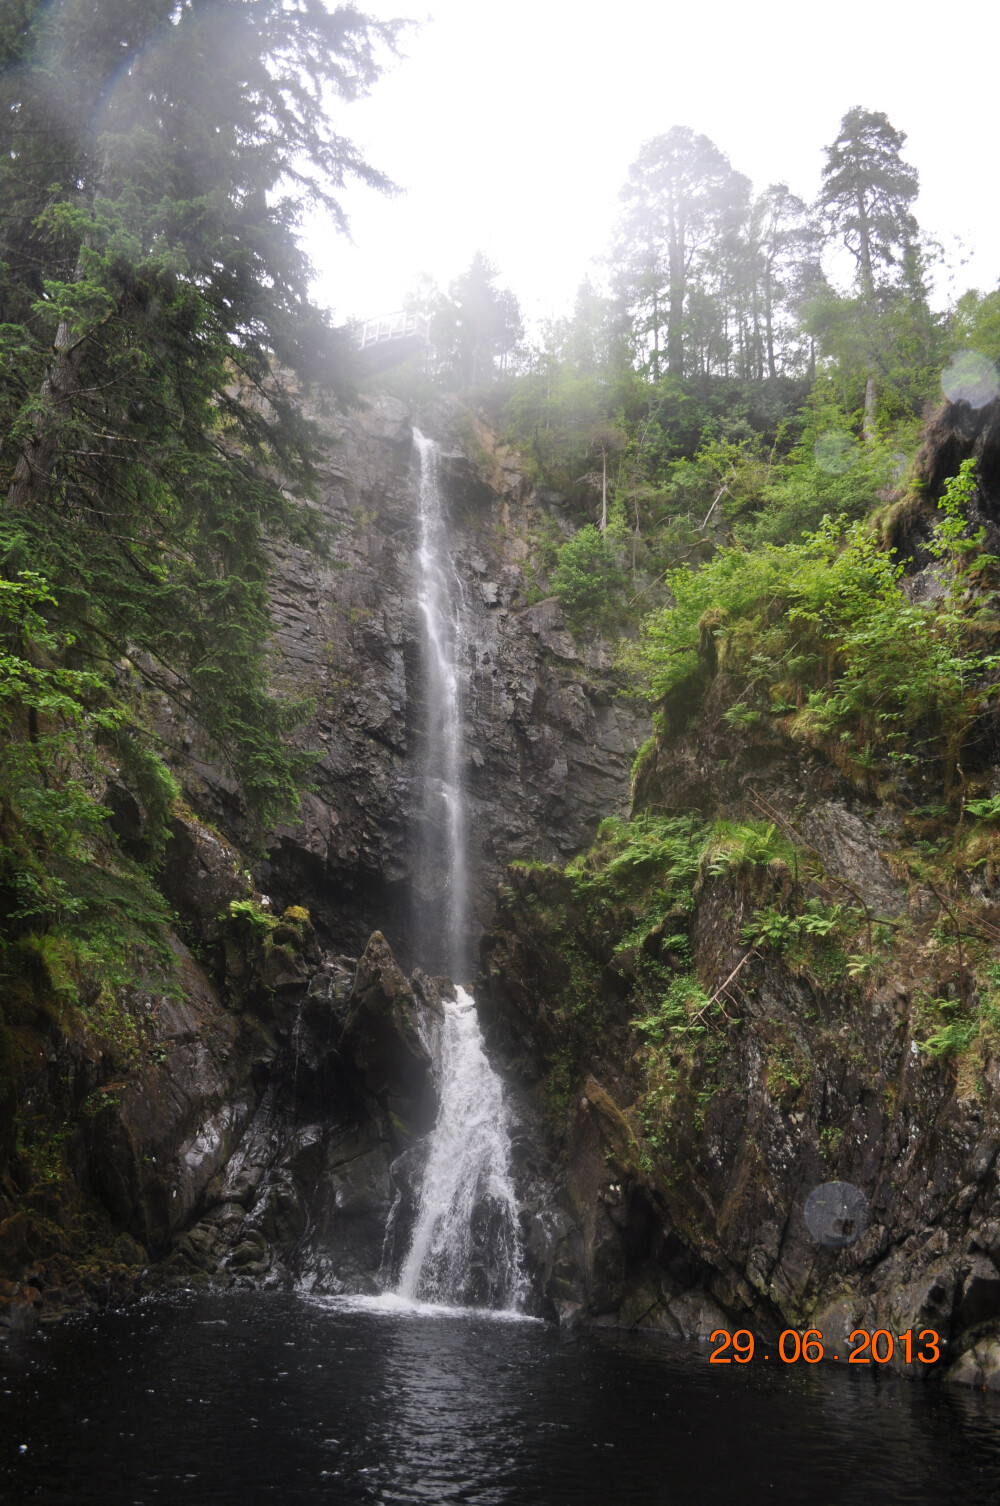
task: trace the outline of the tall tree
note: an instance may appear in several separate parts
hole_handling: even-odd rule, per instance
[[[816,263],[819,247],[818,234],[805,203],[789,191],[785,183],[770,184],[757,199],[754,206],[754,228],[760,268],[760,298],[767,374],[772,380],[778,376],[777,351],[782,318],[794,310],[798,291],[806,268]]]
[[[451,283],[448,298],[440,300],[432,326],[432,337],[438,349],[439,365],[443,373],[470,390],[489,383],[506,370],[525,332],[519,305],[513,291],[496,287],[499,271],[481,252],[476,252],[468,269]]]
[[[873,298],[877,285],[902,263],[908,250],[914,245],[919,230],[910,208],[919,191],[918,172],[901,158],[906,135],[893,127],[885,114],[854,107],[843,117],[837,138],[826,150],[818,206],[826,220],[828,237],[839,237],[856,260],[861,291],[868,298]]]
[[[860,311],[844,310],[848,323],[860,313],[859,335],[867,350],[864,390],[864,427],[867,438],[874,438],[880,391],[889,375],[887,358],[899,345],[901,314],[933,340],[933,331],[923,275],[923,259],[918,242],[919,229],[911,207],[920,189],[917,171],[901,157],[906,135],[895,129],[884,113],[855,107],[843,117],[837,139],[827,149],[817,207],[825,219],[827,239],[839,238],[856,261]],[[831,328],[845,322],[834,317]]]
[[[347,376],[344,343],[308,302],[309,269],[294,233],[303,210],[316,205],[343,223],[337,192],[349,174],[386,187],[335,127],[335,101],[363,92],[378,74],[380,46],[392,47],[397,28],[312,0],[67,0],[55,5],[25,0],[0,25],[0,331],[5,377],[0,393],[0,480],[8,502],[0,521],[0,567],[8,577],[29,566],[46,575],[78,654],[103,671],[111,698],[127,663],[195,715],[237,772],[249,804],[264,815],[293,801],[298,762],[281,744],[289,713],[267,690],[262,653],[269,632],[264,531],[302,526],[282,488],[308,488],[313,439],[281,381],[282,367],[340,382]]]
[[[677,126],[646,143],[630,168],[628,182],[621,194],[623,210],[618,229],[616,258],[626,287],[630,287],[635,300],[650,306],[655,378],[658,373],[659,337],[665,315],[667,370],[673,377],[684,375],[684,320],[689,281],[696,256],[717,234],[730,197],[740,188],[727,157],[706,137],[686,127]]]

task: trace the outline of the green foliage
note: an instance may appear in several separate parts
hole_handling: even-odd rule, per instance
[[[252,899],[230,901],[228,916],[248,935],[256,941],[265,942],[279,926],[281,922],[273,912],[265,909],[256,901]]]
[[[638,748],[631,768],[631,779],[633,784],[640,773],[655,754],[657,743],[656,736],[654,732]]]
[[[909,601],[901,587],[902,568],[864,523],[827,520],[800,542],[756,548],[725,547],[697,571],[677,567],[666,576],[673,603],[646,620],[642,652],[653,696],[663,696],[687,677],[695,666],[702,632],[711,631],[726,667],[747,676],[765,697],[763,709],[793,711],[787,726],[793,735],[818,744],[849,738],[859,768],[905,764],[912,756],[913,735],[919,728],[944,761],[949,780],[960,774],[961,745],[989,688],[982,676],[997,661],[980,643],[998,630],[991,607],[978,589],[996,562],[982,551],[983,531],[970,534],[964,517],[976,482],[971,460],[946,487],[929,549],[940,563],[943,599],[930,606]]]
[[[949,332],[951,343],[955,349],[977,351],[992,361],[1000,360],[1000,288],[985,294],[973,289],[963,294],[958,300],[951,318]]]
[[[115,732],[121,714],[108,708],[104,680],[95,672],[68,668],[58,661],[73,647],[73,636],[54,631],[43,612],[55,605],[44,578],[30,570],[13,581],[0,580],[0,898],[8,924],[38,923],[79,911],[83,903],[70,878],[90,861],[92,836],[98,831],[107,813],[94,796],[87,777],[95,769],[94,731]]]
[[[979,1028],[974,1020],[965,1020],[951,1020],[937,1029],[920,1044],[920,1050],[925,1054],[937,1060],[947,1059],[962,1053],[968,1048]],[[950,1001],[937,1000],[937,1004],[941,1007],[948,1005]]]
[[[713,1007],[718,1010],[693,974],[684,974],[673,979],[654,1012],[634,1022],[635,1029],[652,1042],[661,1044],[673,1038],[696,1037],[706,1034],[705,1016]]]
[[[607,621],[624,584],[624,572],[616,557],[612,541],[592,525],[586,525],[559,548],[557,562],[552,578],[552,586],[573,622],[578,625],[586,623],[599,625]]]
[[[703,869],[714,876],[726,874],[748,874],[757,869],[769,868],[779,864],[786,864],[794,855],[790,842],[774,823],[755,820],[740,822],[719,820],[713,826],[701,859]]]
[[[799,941],[817,938],[824,941],[836,930],[842,919],[843,911],[840,905],[827,906],[817,899],[810,899],[800,914],[770,906],[756,912],[752,921],[743,928],[742,937],[750,946],[765,947],[780,953]]]
[[[446,294],[428,277],[422,278],[406,302],[409,310],[427,318],[430,332],[429,348],[415,359],[401,376],[378,384],[402,393],[412,401],[431,394],[435,388],[476,394],[481,400],[490,397],[490,388],[502,382],[518,358],[524,333],[523,321],[517,298],[510,289],[495,286],[500,272],[479,250],[467,270],[451,283]]]
[[[250,825],[258,831],[295,809],[312,760],[288,743],[308,704],[277,698],[267,677],[269,540],[283,535],[320,543],[304,500],[313,486],[315,434],[286,384],[286,371],[351,391],[346,342],[308,302],[309,269],[295,232],[304,210],[318,206],[343,223],[336,195],[348,175],[386,186],[332,124],[331,97],[353,98],[376,78],[378,48],[393,46],[399,23],[377,24],[355,11],[268,1],[179,8],[163,0],[21,6],[15,24],[0,23],[0,359],[0,483],[7,502],[0,520],[0,976],[20,1010],[80,1011],[123,1052],[136,1045],[125,994],[146,978],[161,991],[172,986],[174,960],[163,937],[169,916],[146,871],[127,858],[108,832],[101,796],[110,778],[127,786],[142,808],[144,860],[156,867],[180,790],[151,728],[150,696],[171,701],[236,777]]]
[[[907,136],[893,127],[884,113],[855,107],[844,115],[836,141],[827,148],[819,203],[828,220],[829,234],[839,236],[857,262],[859,282],[865,294],[871,298],[878,282],[886,277],[905,257],[917,238],[917,227],[910,208],[918,193],[918,173],[900,156]]]
[[[901,423],[861,444],[856,440],[854,419],[835,398],[827,381],[819,381],[799,414],[799,439],[782,457],[773,457],[756,488],[743,487],[739,504],[726,497],[726,516],[732,519],[734,536],[748,549],[768,543],[795,542],[820,527],[826,515],[859,522],[871,512],[918,443],[917,425]]]
[[[572,489],[581,473],[592,469],[603,445],[617,451],[621,445],[621,436],[609,411],[615,396],[606,383],[593,374],[581,375],[552,358],[541,356],[534,369],[516,380],[507,407],[508,435],[534,462],[540,476],[559,489]]]
[[[314,434],[276,374],[284,368],[349,389],[344,343],[308,303],[309,268],[295,241],[296,222],[310,204],[341,217],[335,193],[348,174],[382,183],[331,123],[330,95],[351,97],[375,79],[377,49],[397,33],[352,11],[274,3],[209,6],[67,0],[67,4],[21,6],[15,25],[0,24],[0,357],[0,484],[7,499],[0,528],[0,959],[8,1026],[76,1010],[124,1059],[137,1050],[136,1017],[126,998],[137,985],[170,990],[175,962],[163,935],[169,916],[147,873],[126,857],[109,834],[101,794],[111,776],[129,787],[143,811],[145,856],[153,865],[161,852],[179,789],[149,726],[148,695],[167,696],[229,764],[257,828],[294,809],[310,762],[287,744],[306,707],[275,698],[266,681],[265,650],[270,631],[267,537],[314,533],[298,501],[312,486]]]
[[[767,1058],[767,1085],[769,1093],[787,1110],[798,1100],[806,1083],[808,1068],[799,1059],[793,1047],[788,1042],[780,1041],[771,1046]]]
[[[919,1045],[921,1052],[933,1059],[965,1066],[965,1071],[978,1060],[980,1066],[995,1055],[1000,1042],[1000,964],[990,960],[988,955],[978,966],[976,991],[969,1000],[937,996],[924,999],[919,1010],[926,1027],[929,1022],[933,1027]]]
[[[620,889],[642,891],[652,883],[681,903],[686,903],[698,876],[702,844],[702,828],[694,817],[656,817],[643,813],[628,821],[612,816],[601,823],[593,846],[588,852],[569,863],[567,871],[579,896],[586,897],[593,893],[612,895]]]
[[[118,723],[106,739],[118,763],[120,774],[126,786],[136,793],[146,818],[142,837],[151,861],[159,860],[169,835],[169,824],[181,795],[180,784],[160,755],[136,736],[134,731]]]
[[[711,293],[698,276],[693,264],[705,242],[717,246],[716,260],[723,258],[727,228],[743,214],[751,190],[748,180],[733,171],[728,159],[711,140],[683,126],[674,126],[669,132],[645,142],[621,192],[622,210],[617,230],[615,253],[617,286],[633,317],[637,354],[656,381],[664,370],[680,379],[691,366],[696,349],[703,359],[714,331]],[[699,258],[698,272],[705,258]]]
[[[295,504],[312,486],[315,435],[277,373],[283,368],[348,387],[344,342],[308,302],[309,268],[296,243],[296,223],[310,204],[342,221],[336,193],[348,174],[385,186],[331,123],[330,95],[352,98],[377,76],[376,48],[392,45],[399,24],[378,24],[351,10],[263,3],[176,7],[161,0],[91,6],[71,0],[63,6],[30,7],[4,42],[12,55],[0,73],[0,185],[6,207],[0,251],[0,483],[8,499],[0,534],[0,574],[12,582],[35,570],[50,583],[55,626],[81,669],[104,680],[90,699],[120,708],[116,751],[149,806],[151,840],[158,845],[171,792],[135,707],[141,690],[168,696],[197,721],[237,777],[249,812],[261,827],[294,810],[309,763],[285,738],[307,708],[278,700],[268,688],[264,652],[269,635],[267,534],[311,534],[309,514]],[[61,100],[57,124],[50,107],[53,89]]]

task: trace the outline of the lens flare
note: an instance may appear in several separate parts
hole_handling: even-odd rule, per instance
[[[942,389],[952,403],[965,402],[976,410],[995,400],[1000,392],[1000,376],[994,363],[978,351],[970,350],[957,353],[942,374]]]
[[[867,1229],[870,1221],[870,1211],[867,1197],[861,1189],[851,1183],[834,1181],[822,1184],[814,1189],[807,1199],[804,1209],[804,1218],[810,1233],[816,1242],[828,1248],[845,1248],[855,1243]]]
[[[857,445],[852,435],[845,431],[837,430],[827,430],[817,438],[814,444],[814,457],[817,468],[827,473],[836,475],[843,474],[853,467],[858,457]]]

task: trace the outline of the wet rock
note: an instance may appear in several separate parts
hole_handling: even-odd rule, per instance
[[[314,696],[317,709],[301,740],[322,754],[296,822],[279,826],[271,841],[267,869],[254,872],[267,894],[309,907],[327,942],[356,954],[378,926],[405,962],[429,961],[447,886],[447,861],[440,835],[423,811],[421,626],[416,598],[416,479],[404,408],[378,399],[366,409],[344,414],[315,410],[325,443],[318,506],[334,531],[328,558],[283,542],[272,551],[277,682],[293,694]],[[461,593],[461,686],[467,746],[477,751],[468,768],[467,816],[471,940],[489,919],[495,887],[511,858],[566,855],[586,844],[602,816],[627,810],[632,758],[649,731],[648,712],[626,696],[609,652],[576,643],[556,601],[528,605],[537,584],[529,562],[529,542],[541,517],[563,500],[543,489],[531,493],[516,455],[490,460],[497,441],[483,427],[475,461],[465,452],[469,413],[447,400],[420,417],[420,426],[443,442],[442,475]],[[240,827],[231,789],[196,741],[178,766],[184,780],[226,831]],[[429,875],[418,878],[418,855],[429,843],[437,854]],[[168,743],[179,744],[183,730],[167,717],[163,730]],[[211,924],[212,897],[206,887],[198,924]],[[179,879],[191,867],[177,845]],[[176,902],[192,905],[178,882]],[[577,683],[587,663],[588,689]]]
[[[718,1328],[731,1329],[732,1321],[712,1299],[703,1292],[693,1291],[671,1299],[667,1305],[667,1309],[679,1328],[681,1336],[686,1339],[698,1338],[705,1339]]]
[[[401,1144],[428,1132],[434,1121],[437,1105],[430,1053],[421,1038],[416,998],[382,934],[375,931],[359,963],[341,1047],[361,1073],[368,1090],[385,1111]]]
[[[314,1201],[316,1220],[307,1247],[300,1253],[297,1269],[311,1277],[316,1290],[375,1290],[382,1262],[388,1222],[393,1203],[388,1146],[377,1143],[363,1149],[367,1136],[363,1135],[353,1141],[340,1144],[316,1186]]]
[[[38,1323],[42,1303],[41,1294],[38,1289],[30,1285],[13,1282],[0,1282],[0,1329],[5,1329],[11,1332],[31,1332]]]
[[[218,833],[192,818],[175,817],[170,824],[170,838],[166,845],[159,883],[166,898],[202,944],[218,942],[221,937],[224,919],[230,902],[247,897],[248,884],[243,872],[244,864],[237,850]]]
[[[1000,1338],[990,1337],[977,1341],[951,1365],[943,1377],[948,1385],[972,1387],[1000,1393]]]
[[[239,1063],[231,1059],[240,1029],[184,949],[177,945],[185,993],[182,999],[163,996],[151,1011],[156,1055],[144,1077],[122,1084],[119,1101],[102,1109],[87,1122],[92,1178],[113,1214],[151,1250],[162,1251],[189,1220],[209,1182],[229,1156],[250,1116],[253,1096],[233,1082]]]
[[[976,1256],[970,1263],[969,1269],[964,1278],[958,1302],[959,1319],[964,1328],[972,1327],[989,1320],[1000,1317],[1000,1274],[992,1261],[983,1256]]]
[[[843,1298],[828,1304],[810,1318],[810,1326],[819,1330],[823,1337],[824,1350],[827,1357],[846,1363],[855,1344],[849,1344],[850,1335],[861,1325],[857,1312],[859,1304]]]

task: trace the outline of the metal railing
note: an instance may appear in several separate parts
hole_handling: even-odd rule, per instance
[[[361,350],[393,341],[413,338],[427,342],[430,336],[429,318],[414,312],[401,311],[367,321],[363,324],[361,343]]]

